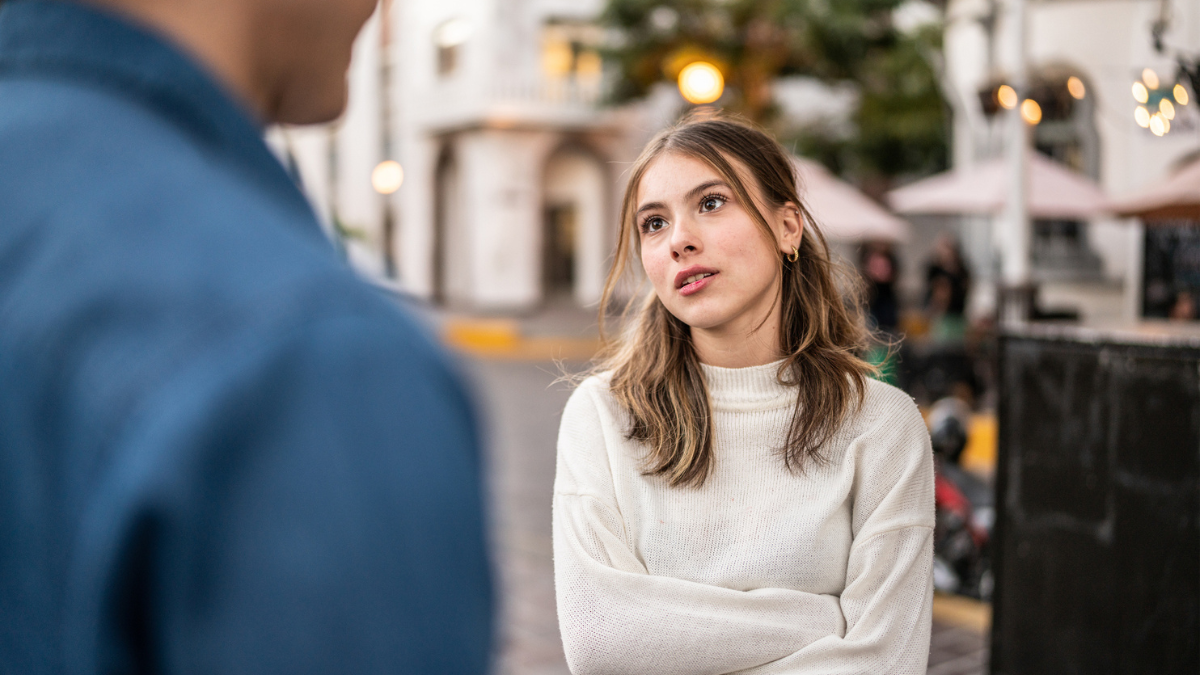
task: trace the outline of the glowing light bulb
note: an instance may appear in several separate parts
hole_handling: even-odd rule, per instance
[[[1132,96],[1140,103],[1146,103],[1149,98],[1149,94],[1145,85],[1141,81],[1133,83],[1132,88]]]
[[[1032,125],[1037,125],[1042,120],[1042,111],[1039,104],[1034,99],[1027,99],[1021,103],[1020,115],[1026,123]]]
[[[1142,106],[1138,106],[1135,110],[1134,115],[1136,123],[1143,128],[1149,128],[1151,119],[1150,113],[1146,107]]]
[[[997,100],[1002,107],[1009,110],[1016,108],[1018,104],[1018,96],[1014,89],[1008,85],[1001,85],[997,91]]]
[[[713,102],[721,97],[724,87],[724,79],[719,69],[710,63],[704,62],[693,62],[682,69],[679,75],[678,82],[679,89],[684,98],[692,104],[704,104]]]
[[[1153,69],[1147,68],[1142,71],[1142,80],[1149,89],[1157,89],[1160,84],[1160,80],[1156,72]]]
[[[373,171],[371,177],[372,185],[377,192],[384,195],[394,194],[402,185],[404,178],[404,172],[399,162],[388,160],[380,163]]]
[[[1175,117],[1175,110],[1174,106],[1170,100],[1166,98],[1160,99],[1159,108],[1160,113],[1168,120],[1173,120]]]
[[[1182,84],[1176,84],[1173,89],[1173,96],[1178,105],[1187,106],[1189,102],[1189,96]]]
[[[1078,100],[1082,100],[1086,95],[1086,88],[1082,80],[1075,76],[1070,76],[1067,81],[1067,87],[1068,91],[1072,97]]]

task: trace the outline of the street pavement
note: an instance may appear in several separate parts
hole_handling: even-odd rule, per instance
[[[465,369],[473,381],[484,421],[484,436],[487,440],[486,468],[489,487],[491,540],[499,592],[498,649],[496,675],[564,675],[568,674],[559,636],[554,598],[550,507],[555,464],[555,443],[563,406],[570,394],[571,386],[557,381],[565,371],[577,371],[585,366],[582,362],[527,361],[465,358]],[[952,603],[946,612],[936,606],[929,675],[981,675],[987,671],[987,642],[978,618],[957,619],[965,613]]]

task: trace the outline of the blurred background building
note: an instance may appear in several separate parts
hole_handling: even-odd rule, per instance
[[[613,239],[624,169],[648,137],[690,108],[665,71],[638,82],[636,59],[656,56],[659,43],[675,58],[705,58],[718,64],[735,92],[717,100],[766,123],[802,154],[810,154],[881,202],[887,190],[942,169],[968,169],[999,157],[1006,140],[996,95],[1012,71],[1016,52],[1011,14],[999,0],[900,3],[891,15],[898,35],[927,35],[919,55],[933,77],[943,116],[925,115],[944,139],[945,160],[904,161],[887,168],[856,160],[849,137],[873,134],[863,110],[881,98],[853,72],[834,73],[819,62],[796,65],[787,54],[757,85],[698,33],[692,53],[678,48],[678,33],[687,33],[687,3],[586,0],[451,0],[437,3],[385,1],[356,46],[349,112],[332,127],[276,130],[275,146],[291,154],[311,198],[345,244],[348,257],[368,275],[391,279],[408,293],[451,307],[499,312],[532,310],[548,302],[594,303],[598,299]],[[1032,97],[1041,111],[1032,132],[1035,149],[1118,197],[1162,180],[1200,146],[1199,108],[1173,99],[1174,85],[1193,91],[1177,60],[1200,52],[1200,4],[1187,0],[1050,0],[1028,3],[1023,51]],[[1094,319],[1129,318],[1139,313],[1144,235],[1136,224],[1099,213],[1087,219],[1036,218],[1031,260],[1042,303]],[[896,241],[901,299],[919,305],[926,281],[924,265],[936,237],[949,232],[959,240],[975,277],[968,312],[979,317],[994,311],[998,228],[989,214],[913,215],[903,241]],[[912,74],[884,69],[868,75],[894,78],[897,91]],[[1168,120],[1158,109],[1164,98],[1175,104]],[[746,93],[766,86],[763,104]],[[1147,87],[1146,101],[1138,101],[1135,81]],[[892,111],[891,124],[906,124],[902,114]],[[754,39],[754,22],[744,21],[749,41]],[[1139,106],[1163,120],[1135,115]],[[764,45],[774,38],[760,29]]]
[[[1178,56],[1186,54],[1193,69],[1200,51],[1200,4],[1184,0],[1157,2],[1029,2],[1023,51],[1031,97],[1041,109],[1031,135],[1034,149],[1098,184],[1110,197],[1128,194],[1164,179],[1200,149],[1200,117],[1197,105],[1179,105],[1172,93],[1180,83],[1185,101],[1193,86],[1180,71]],[[1138,224],[1100,214],[1090,219],[1034,218],[1032,265],[1043,303],[1069,307],[1091,320],[1129,320],[1138,315],[1143,233]],[[1018,41],[1012,40],[1013,24],[1003,4],[984,0],[955,0],[948,5],[945,17],[945,56],[948,103],[953,107],[953,166],[968,167],[999,156],[1006,140],[992,98],[1013,70]],[[970,217],[956,224],[981,278],[994,278],[994,227]],[[1155,113],[1164,99],[1171,115],[1165,127],[1138,116],[1138,110]],[[987,284],[982,284],[974,305],[984,311],[995,305]],[[1137,97],[1139,81],[1157,92],[1155,101]]]
[[[454,0],[440,3],[386,2],[361,37],[353,66],[350,108],[345,118],[333,128],[279,131],[275,139],[292,151],[309,192],[347,243],[348,256],[368,275],[392,279],[406,292],[450,307],[488,311],[529,310],[551,301],[590,305],[599,299],[612,242],[623,167],[652,127],[641,109],[615,109],[601,105],[605,78],[600,52],[606,32],[594,22],[603,5],[596,1],[541,1]],[[394,171],[393,184],[373,185],[372,173],[385,160],[397,161],[403,174]]]

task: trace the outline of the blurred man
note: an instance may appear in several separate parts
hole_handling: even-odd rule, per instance
[[[343,110],[351,45],[375,0],[5,0],[0,6],[0,673],[482,673],[490,637],[490,586],[483,542],[476,433],[462,388],[433,344],[387,300],[360,282],[336,260],[304,198],[260,140],[262,124],[326,122]]]

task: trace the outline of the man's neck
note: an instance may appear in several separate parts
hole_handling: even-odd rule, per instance
[[[270,95],[253,68],[253,16],[250,3],[231,2],[223,0],[79,0],[116,13],[165,37],[194,59],[250,111],[260,121],[268,120]]]

